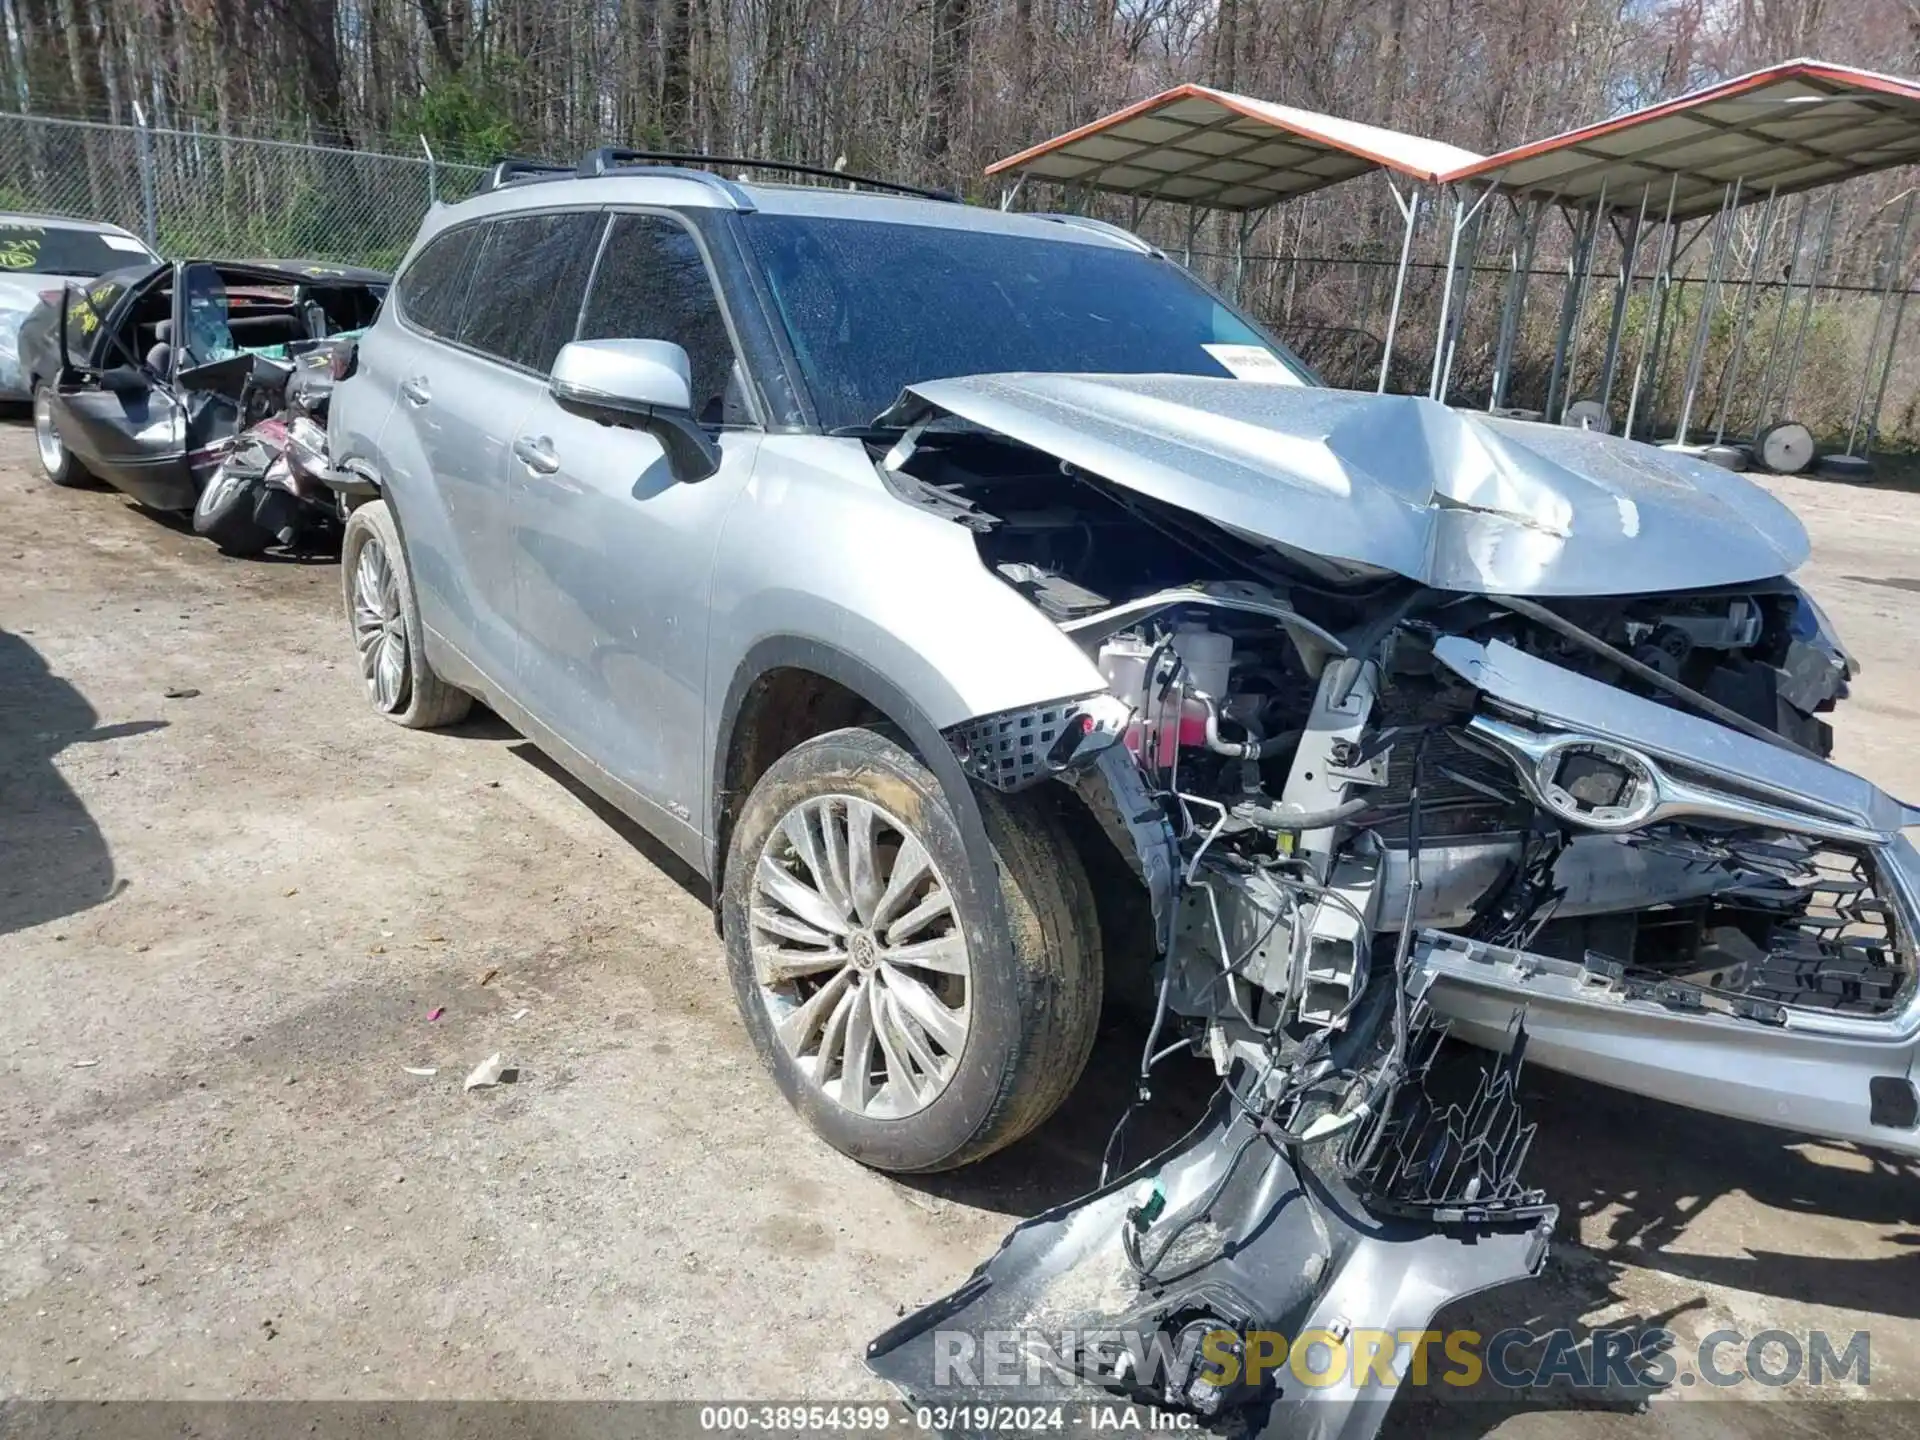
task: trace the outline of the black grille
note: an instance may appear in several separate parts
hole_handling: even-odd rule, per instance
[[[1524,1026],[1515,1024],[1504,1053],[1490,1057],[1455,1046],[1443,1051],[1445,1028],[1431,1020],[1423,1003],[1413,1015],[1407,1050],[1407,1079],[1375,1119],[1358,1127],[1348,1145],[1348,1167],[1357,1187],[1376,1208],[1422,1216],[1444,1223],[1490,1214],[1545,1209],[1543,1192],[1523,1186],[1519,1175],[1536,1130],[1521,1115],[1517,1085],[1526,1041]]]

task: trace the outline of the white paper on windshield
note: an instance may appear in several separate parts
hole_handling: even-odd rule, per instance
[[[147,246],[134,238],[102,233],[100,237],[103,242],[112,249],[145,255],[149,253]]]
[[[1300,383],[1299,378],[1275,355],[1263,346],[1252,344],[1204,343],[1201,348],[1235,378],[1260,383],[1291,385]]]

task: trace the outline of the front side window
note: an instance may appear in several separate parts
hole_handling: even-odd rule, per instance
[[[824,427],[862,427],[893,403],[905,386],[932,379],[996,372],[1171,374],[1224,378],[1251,375],[1277,383],[1313,384],[1309,372],[1282,346],[1218,300],[1170,260],[1065,232],[1057,238],[931,225],[758,213],[740,217]]]
[[[457,336],[459,342],[509,362],[547,373],[559,348],[572,335],[591,254],[590,243],[600,218],[596,211],[515,216],[491,223],[474,271],[474,281]]]
[[[481,227],[468,225],[437,236],[421,251],[398,281],[397,292],[403,315],[419,328],[450,339],[455,334],[471,274],[471,263]]]
[[[120,278],[100,278],[89,284],[68,286],[66,292],[66,347],[69,361],[81,365],[92,364],[96,351],[102,348],[105,337],[104,325],[108,315],[119,301],[126,288]]]
[[[663,215],[619,214],[612,221],[582,318],[580,340],[616,338],[666,340],[680,345],[689,357],[694,414],[705,423],[745,423],[750,417],[733,384],[735,356],[729,334],[704,257],[690,230]]]

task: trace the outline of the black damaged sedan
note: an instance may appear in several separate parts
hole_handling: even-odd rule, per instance
[[[71,486],[96,477],[155,510],[188,511],[237,434],[259,416],[248,413],[252,395],[271,374],[316,345],[356,333],[373,321],[391,277],[371,269],[300,261],[179,261],[130,267],[66,288],[56,300],[44,300],[21,327],[21,365],[32,394],[37,454],[50,481]]]

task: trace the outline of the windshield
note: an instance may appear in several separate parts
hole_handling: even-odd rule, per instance
[[[825,428],[865,426],[895,401],[905,386],[932,379],[995,372],[1168,373],[1293,384],[1313,384],[1305,366],[1168,261],[1102,241],[1089,243],[1068,233],[1054,239],[937,226],[754,213],[741,218]]]
[[[90,278],[154,256],[140,241],[127,236],[71,229],[59,226],[0,221],[0,273],[38,273]]]

